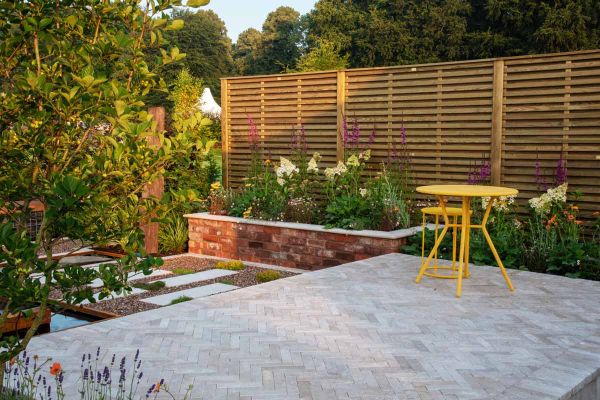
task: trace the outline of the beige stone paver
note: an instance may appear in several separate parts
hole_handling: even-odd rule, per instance
[[[75,388],[82,353],[93,352],[98,345],[103,349],[103,362],[108,362],[113,352],[131,357],[139,347],[144,363],[143,389],[163,376],[175,392],[182,393],[189,384],[194,384],[193,399],[461,399],[568,399],[575,387],[596,377],[600,367],[600,283],[511,270],[509,274],[517,290],[513,295],[508,291],[498,269],[490,267],[472,267],[472,277],[464,282],[462,299],[454,297],[455,281],[426,278],[418,285],[413,282],[421,259],[407,255],[391,254],[183,303],[173,306],[38,337],[32,341],[30,353],[51,356],[61,362],[67,373],[67,390]]]

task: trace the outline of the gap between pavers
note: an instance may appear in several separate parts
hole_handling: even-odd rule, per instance
[[[180,297],[185,296],[194,299],[208,296],[237,289],[237,286],[219,283],[209,284],[210,285],[201,286],[157,296],[141,299],[140,301],[161,306],[169,305],[171,301]]]

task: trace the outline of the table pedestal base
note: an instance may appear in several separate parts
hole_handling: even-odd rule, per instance
[[[449,228],[454,228],[456,224],[451,224],[445,206],[446,201],[445,196],[438,196],[439,202],[444,219],[444,227],[428,257],[421,267],[415,282],[419,283],[424,275],[438,278],[453,279],[457,279],[456,297],[460,297],[462,292],[462,278],[469,278],[469,264],[470,234],[471,228],[476,228],[481,229],[498,265],[510,291],[515,291],[513,286],[488,232],[486,226],[495,197],[491,197],[488,203],[484,216],[480,225],[471,225],[471,211],[470,209],[471,197],[463,197],[462,202],[462,218],[460,226],[461,230],[461,234],[460,247],[458,261],[458,270],[456,274],[446,276],[434,273],[428,272],[428,270],[436,268],[429,266],[441,243]],[[437,266],[437,269],[443,268],[448,269],[453,269],[453,267],[443,267]]]

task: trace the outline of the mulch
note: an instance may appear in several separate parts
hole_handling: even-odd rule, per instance
[[[144,311],[155,309],[161,307],[140,301],[142,299],[146,298],[206,285],[214,283],[223,283],[232,284],[239,287],[246,287],[256,285],[261,283],[256,279],[256,274],[266,269],[258,267],[248,266],[243,270],[238,272],[234,275],[227,276],[199,282],[195,282],[175,287],[165,288],[155,291],[147,291],[142,293],[86,305],[85,307],[101,311],[108,312],[122,316]],[[164,265],[159,269],[168,270],[172,270],[176,268],[186,268],[198,272],[213,269],[217,261],[210,259],[185,256],[165,260]],[[162,276],[158,277],[150,277],[133,280],[132,283],[146,283],[156,281],[170,277],[171,276]],[[279,271],[281,275],[280,279],[296,275],[296,274],[285,271]]]

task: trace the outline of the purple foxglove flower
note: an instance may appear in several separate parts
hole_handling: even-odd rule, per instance
[[[375,140],[376,132],[375,125],[373,125],[373,129],[368,138],[368,143],[367,147],[369,148],[374,144]]]
[[[255,151],[258,150],[259,146],[259,137],[258,130],[256,124],[249,114],[248,116],[247,114],[247,120],[249,128],[248,135],[248,140],[251,150]]]
[[[360,127],[357,119],[356,116],[353,120],[353,123],[351,136],[350,143],[354,145],[358,145],[360,141]]]
[[[567,182],[567,172],[566,163],[563,157],[563,154],[561,153],[560,157],[557,163],[555,171],[555,186],[559,186]]]
[[[403,146],[407,144],[407,138],[406,129],[404,125],[402,124],[400,129],[401,145],[403,145]]]

